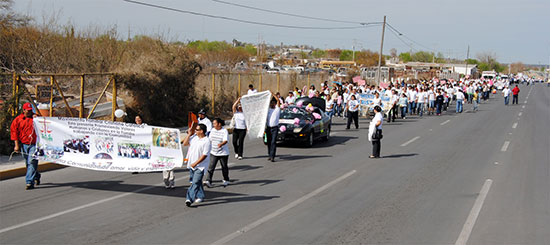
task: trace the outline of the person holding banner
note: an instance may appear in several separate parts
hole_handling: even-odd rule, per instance
[[[266,133],[268,153],[269,157],[268,156],[268,161],[275,162],[276,150],[276,142],[278,134],[279,129],[278,127],[280,115],[280,101],[272,94],[272,98],[268,112],[266,124],[266,130],[265,128]]]
[[[187,159],[187,167],[189,171],[191,181],[191,185],[187,191],[185,204],[189,207],[193,203],[200,203],[205,197],[204,190],[202,182],[204,174],[204,170],[208,167],[209,163],[210,148],[211,144],[209,139],[206,135],[207,127],[203,124],[194,125],[187,130],[187,135],[183,141],[184,146],[189,146],[189,148],[185,159]]]
[[[240,101],[240,96],[235,102],[232,107],[233,113],[234,126],[233,131],[233,138],[232,140],[235,153],[235,158],[239,160],[243,159],[244,144],[244,140],[247,132],[246,122],[245,118]]]
[[[220,118],[215,118],[213,121],[213,129],[208,137],[211,143],[210,160],[205,182],[203,183],[210,188],[212,188],[212,178],[218,161],[219,161],[222,169],[223,181],[223,187],[227,186],[229,183],[229,174],[228,161],[229,153],[228,142],[229,134],[227,129],[223,128],[225,122]]]
[[[34,185],[40,185],[40,181],[41,175],[38,171],[38,160],[32,158],[36,150],[36,146],[37,136],[34,129],[33,120],[34,116],[33,109],[30,103],[26,102],[22,107],[23,111],[21,115],[17,116],[13,121],[10,128],[10,135],[15,144],[14,148],[14,152],[23,154],[26,164],[26,176],[25,178],[27,190],[34,189]]]
[[[370,158],[380,158],[381,145],[382,133],[382,128],[383,116],[381,112],[382,110],[380,106],[376,106],[374,107],[375,115],[371,122],[371,126],[369,128],[369,135],[372,142],[373,148],[372,155],[368,157]]]

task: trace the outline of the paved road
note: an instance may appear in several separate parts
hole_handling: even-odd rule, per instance
[[[176,190],[164,190],[160,173],[137,174],[100,172],[71,168],[48,172],[43,175],[43,185],[33,191],[25,191],[22,177],[0,182],[0,244],[58,243],[71,244],[103,243],[158,244],[347,244],[370,243],[413,244],[550,244],[550,89],[542,85],[521,87],[520,105],[504,106],[501,97],[482,103],[479,111],[420,118],[413,117],[384,125],[384,138],[382,144],[382,159],[367,159],[372,147],[366,139],[368,121],[361,121],[360,130],[344,130],[343,120],[336,118],[330,142],[320,142],[312,148],[282,147],[278,149],[279,159],[274,163],[268,162],[265,147],[258,141],[246,141],[245,158],[241,162],[230,157],[232,185],[221,188],[220,173],[215,173],[216,187],[206,190],[207,200],[196,207],[186,208],[184,202],[188,184],[186,171],[177,172]]]

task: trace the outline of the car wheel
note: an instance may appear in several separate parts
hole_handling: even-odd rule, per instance
[[[330,137],[330,135],[331,127],[329,127],[331,126],[327,127],[326,133],[326,137],[325,135],[323,139],[325,141],[328,141]]]
[[[308,145],[308,147],[312,147],[314,143],[314,140],[313,131],[311,132],[310,133],[308,137],[307,147]]]

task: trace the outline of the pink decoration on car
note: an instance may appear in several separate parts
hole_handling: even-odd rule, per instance
[[[298,118],[294,118],[294,124],[298,125],[300,123],[300,119]]]
[[[317,119],[321,119],[322,118],[320,114],[316,113],[313,113],[314,118]]]
[[[298,109],[297,108],[293,108],[292,112],[293,110],[293,113],[297,113],[298,111]]]
[[[297,107],[301,108],[303,105],[303,101],[299,101],[296,105]]]
[[[284,126],[282,126],[279,128],[281,132],[285,132],[286,130],[286,126],[282,125]]]

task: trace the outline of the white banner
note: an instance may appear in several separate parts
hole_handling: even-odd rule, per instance
[[[247,135],[251,138],[262,138],[264,133],[271,96],[272,96],[270,91],[266,91],[248,95],[246,95],[241,98],[241,103],[248,131]]]
[[[64,165],[95,170],[127,172],[146,172],[167,170],[182,166],[183,156],[180,141],[180,131],[176,129],[107,121],[75,118],[55,117],[36,117],[33,121],[35,130],[38,137],[36,159],[53,162]]]

